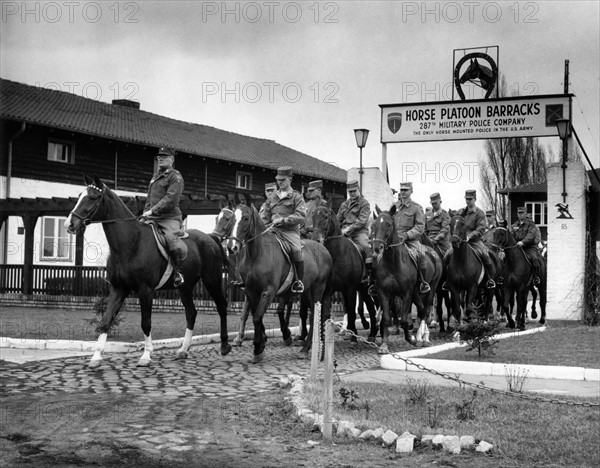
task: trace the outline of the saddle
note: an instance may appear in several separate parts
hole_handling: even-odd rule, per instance
[[[163,231],[154,221],[150,221],[146,223],[149,224],[152,230],[156,243],[158,249],[164,259],[167,260],[167,266],[158,284],[155,288],[155,290],[161,289],[173,273],[173,265],[172,260],[167,251],[168,245]],[[180,243],[182,256],[182,262],[187,256],[187,245],[182,242]],[[179,239],[184,239],[189,237],[188,233],[184,231],[180,231]]]
[[[288,241],[275,230],[271,231],[275,238],[278,242],[282,250],[285,260],[290,264],[290,268],[288,273],[284,281],[276,293],[276,295],[280,295],[288,291],[291,287],[294,281],[297,276],[293,260],[292,262],[291,255],[292,247]],[[301,242],[302,247],[304,247],[304,242]]]

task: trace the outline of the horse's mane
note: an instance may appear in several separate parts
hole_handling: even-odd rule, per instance
[[[321,209],[326,210],[329,214],[333,228],[332,232],[330,233],[325,233],[328,235],[339,235],[341,234],[341,230],[339,220],[338,220],[336,215],[332,209],[328,206],[323,205],[316,208],[315,213],[319,210]]]

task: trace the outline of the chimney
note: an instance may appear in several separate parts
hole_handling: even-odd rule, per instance
[[[114,99],[116,100],[112,100],[112,104],[118,106],[119,106],[136,109],[140,109],[140,104],[139,102],[125,99]]]

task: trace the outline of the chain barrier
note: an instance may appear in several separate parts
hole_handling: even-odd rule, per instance
[[[549,398],[531,395],[492,388],[482,384],[474,383],[465,381],[455,376],[448,375],[420,364],[416,363],[411,360],[392,353],[388,353],[394,358],[403,361],[408,365],[414,366],[421,370],[441,377],[445,379],[457,382],[460,386],[468,386],[498,394],[521,399],[570,406],[595,407],[600,407],[600,403],[584,402],[578,402],[570,400],[562,400],[555,398]],[[350,330],[342,329],[337,335],[350,335],[379,353],[380,349],[376,343],[370,342],[366,339],[356,334]],[[339,380],[339,375],[336,373]]]

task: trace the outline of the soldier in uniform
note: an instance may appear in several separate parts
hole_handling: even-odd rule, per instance
[[[541,260],[539,257],[539,251],[537,246],[541,240],[541,235],[537,238],[539,230],[532,220],[527,217],[527,213],[525,207],[519,207],[517,210],[518,221],[511,226],[511,230],[518,246],[522,248],[527,256],[530,260],[533,268],[533,281],[534,285],[540,285]]]
[[[482,237],[485,232],[487,223],[485,213],[475,205],[476,199],[476,190],[466,190],[465,195],[466,206],[462,211],[461,215],[463,216],[467,233],[467,240],[474,249],[479,255],[482,261],[488,280],[486,284],[487,288],[494,289],[496,285],[492,277],[493,266],[489,254],[488,249],[482,241]]]
[[[430,202],[432,206],[431,211],[426,212],[425,229],[426,234],[432,242],[439,250],[443,258],[451,248],[451,245],[449,241],[449,229],[450,217],[447,211],[441,208],[441,197],[439,193],[435,193],[430,196]]]
[[[313,229],[313,225],[312,216],[317,207],[328,205],[327,203],[322,197],[322,192],[323,184],[322,180],[315,180],[308,183],[307,194],[308,202],[306,203],[307,215],[306,223],[300,230],[302,237],[308,237]]]
[[[397,210],[394,216],[394,220],[401,243],[402,241],[415,259],[418,266],[417,271],[420,284],[420,293],[423,294],[430,292],[430,285],[425,281],[426,259],[419,238],[424,233],[425,227],[425,218],[422,206],[410,199],[413,192],[412,182],[402,182],[400,185],[400,194],[399,201],[395,203]]]
[[[493,210],[489,210],[487,211],[486,212],[486,221],[487,223],[486,232],[494,228],[498,227],[498,223],[496,217],[495,211]]]
[[[371,210],[369,202],[359,194],[359,186],[358,181],[352,180],[347,183],[347,190],[349,198],[343,202],[338,211],[337,218],[340,224],[342,234],[348,236],[351,240],[362,248],[365,253],[365,263],[367,275],[366,281],[372,284],[372,248],[369,242],[369,223]]]
[[[175,152],[172,148],[161,147],[157,155],[159,169],[153,176],[149,185],[147,199],[142,216],[148,223],[153,222],[161,228],[164,234],[174,269],[174,287],[180,287],[185,282],[181,270],[185,250],[180,237],[182,230],[182,214],[179,205],[184,186],[183,178],[180,172],[173,168]]]
[[[277,187],[277,183],[275,182],[272,182],[265,184],[265,201],[261,206],[259,211],[259,215],[260,215],[262,220],[262,215],[265,208],[266,203],[266,199],[268,199],[271,194],[276,191]]]
[[[287,240],[291,247],[291,256],[297,272],[297,279],[292,286],[292,293],[301,293],[305,290],[302,282],[304,271],[303,254],[299,227],[306,222],[306,207],[302,195],[290,187],[294,171],[288,166],[278,167],[276,178],[279,189],[271,194],[267,199],[261,214],[261,218],[267,227],[272,226],[281,236]]]

